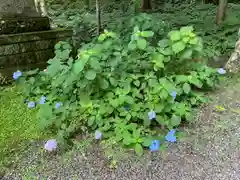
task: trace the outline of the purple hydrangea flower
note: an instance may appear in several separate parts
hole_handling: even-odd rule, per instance
[[[56,139],[51,139],[47,141],[44,146],[44,149],[51,152],[56,150],[57,148],[57,143]]]
[[[13,79],[16,80],[21,76],[22,76],[22,72],[18,70],[19,71],[14,72],[13,75]]]
[[[224,75],[222,74],[226,74],[226,70],[222,68],[219,68],[218,71],[218,73]]]
[[[170,130],[169,132],[165,137],[165,139],[169,142],[176,142],[177,138],[176,140],[175,131],[174,129]]]
[[[44,104],[46,100],[46,97],[44,96],[43,95],[40,99],[39,104]]]
[[[175,101],[176,95],[177,97],[177,92],[174,91],[170,93],[170,94]]]
[[[36,104],[34,103],[36,102],[31,101],[27,103],[29,104],[28,105],[27,104],[28,108],[34,108]]]
[[[61,102],[57,102],[55,106],[56,109],[60,108],[63,104]]]
[[[150,120],[152,120],[156,118],[156,113],[154,111],[150,111],[149,113],[148,111],[148,116]]]
[[[102,133],[98,130],[96,130],[95,133],[95,139],[99,140],[100,139],[102,138]]]
[[[149,147],[150,151],[154,152],[159,150],[160,148],[160,144],[161,144],[159,140],[153,140],[150,146]]]

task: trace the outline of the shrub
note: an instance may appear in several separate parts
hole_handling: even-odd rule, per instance
[[[180,124],[185,121],[188,122],[192,120],[192,108],[203,102],[205,98],[199,94],[198,89],[207,88],[213,88],[218,82],[219,78],[217,70],[208,67],[201,61],[201,57],[203,48],[201,38],[197,37],[191,26],[187,26],[180,29],[169,32],[167,38],[160,40],[156,46],[149,43],[154,36],[154,32],[150,31],[142,31],[137,27],[135,27],[127,45],[116,33],[106,31],[98,37],[98,41],[87,44],[79,49],[77,57],[71,57],[71,46],[66,42],[61,42],[55,45],[55,50],[56,56],[52,59],[48,61],[49,65],[45,71],[36,70],[23,73],[18,81],[23,85],[27,99],[37,103],[39,108],[38,112],[38,116],[41,127],[50,129],[57,133],[59,141],[63,142],[71,137],[85,127],[91,131],[96,131],[96,139],[108,139],[115,144],[121,144],[125,147],[133,147],[140,156],[143,152],[143,147],[149,147],[153,151],[159,148],[160,142],[163,143],[165,134],[165,139],[170,142],[174,142],[176,138],[175,132]]]

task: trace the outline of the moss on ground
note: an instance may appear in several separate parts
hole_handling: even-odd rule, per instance
[[[44,136],[37,127],[36,114],[36,110],[29,110],[24,103],[24,99],[19,92],[16,87],[8,87],[6,88],[1,88],[0,91],[0,150],[0,173],[4,171],[5,168],[12,165],[13,161],[17,159],[20,155],[23,150],[27,147],[26,143],[30,140],[42,139]]]

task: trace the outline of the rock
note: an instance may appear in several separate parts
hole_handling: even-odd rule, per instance
[[[225,69],[229,71],[231,73],[236,73],[240,72],[240,37],[239,39],[236,43],[234,52],[233,52],[225,66]]]
[[[41,16],[39,12],[36,11],[36,9],[35,5],[34,0],[0,0],[0,18],[2,19],[7,18],[24,17],[39,17]]]

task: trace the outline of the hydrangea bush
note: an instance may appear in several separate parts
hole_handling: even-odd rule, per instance
[[[45,71],[36,70],[22,73],[18,71],[13,75],[23,86],[29,108],[39,107],[37,115],[42,129],[50,129],[57,133],[58,141],[63,142],[78,133],[82,126],[86,126],[89,130],[94,132],[97,140],[109,139],[116,144],[126,147],[134,148],[137,154],[142,155],[144,147],[148,147],[151,151],[157,151],[165,141],[173,143],[177,141],[178,126],[184,122],[192,121],[192,108],[202,103],[205,99],[198,90],[205,88],[214,88],[219,81],[219,75],[225,73],[223,69],[219,70],[207,67],[201,60],[203,46],[201,38],[196,36],[191,26],[169,32],[166,38],[159,41],[157,46],[150,42],[154,36],[153,31],[142,31],[136,26],[127,44],[115,33],[106,31],[98,37],[98,41],[87,44],[79,49],[77,57],[71,57],[72,47],[66,42],[61,42],[55,45],[55,57],[48,61],[49,65]]]

